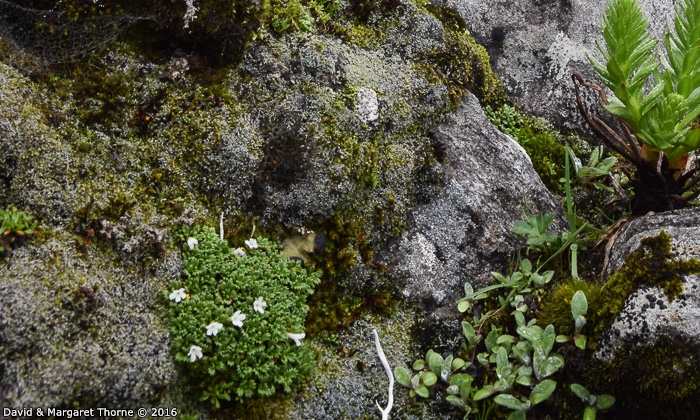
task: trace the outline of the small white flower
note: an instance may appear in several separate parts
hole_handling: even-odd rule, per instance
[[[243,326],[243,322],[246,318],[246,314],[242,314],[240,310],[237,310],[231,318],[232,324],[237,327],[239,327],[239,328]]]
[[[251,239],[245,241],[246,246],[247,246],[251,249],[258,248],[258,244],[256,239],[252,238],[249,238]]]
[[[240,248],[236,248],[238,249],[233,250],[233,254],[236,255],[240,257],[245,256],[245,253],[242,247]]]
[[[194,363],[196,359],[201,359],[203,356],[201,347],[194,345],[192,345],[189,350],[188,355],[189,357],[190,355],[191,363]]]
[[[212,323],[207,326],[206,325],[207,332],[207,336],[216,336],[219,331],[223,328],[223,324],[216,322],[212,322]]]
[[[286,333],[287,337],[291,339],[295,342],[296,346],[301,346],[301,339],[305,338],[305,333],[298,334],[290,333]]]
[[[263,297],[258,297],[256,301],[254,302],[253,307],[254,305],[254,310],[260,313],[264,313],[264,309],[267,305],[267,304],[263,299]]]
[[[198,245],[198,241],[197,239],[193,237],[189,237],[187,241],[187,243],[190,249],[192,250]]]
[[[184,290],[186,289],[182,288],[174,291],[169,295],[169,298],[177,303],[186,298],[186,294]]]

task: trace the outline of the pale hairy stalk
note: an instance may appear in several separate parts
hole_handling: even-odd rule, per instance
[[[386,409],[382,409],[378,402],[376,402],[378,408],[382,414],[382,420],[388,420],[388,416],[393,406],[393,394],[394,378],[391,369],[384,353],[382,349],[376,329],[374,329],[373,333],[375,337],[375,342],[378,356],[383,365],[389,380],[388,400]]]

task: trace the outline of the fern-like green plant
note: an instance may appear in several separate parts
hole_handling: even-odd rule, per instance
[[[648,21],[643,17],[641,9],[635,0],[615,0],[608,5],[603,22],[603,32],[606,48],[597,45],[606,62],[605,66],[589,55],[589,60],[605,84],[615,95],[608,97],[608,104],[603,107],[612,114],[621,117],[644,144],[662,151],[670,159],[685,155],[700,147],[700,127],[692,127],[692,122],[700,113],[700,75],[696,74],[700,48],[700,0],[685,0],[675,14],[675,32],[669,31],[664,39],[668,61],[663,55],[655,56],[654,51],[658,41],[648,33]]]
[[[683,0],[675,13],[673,29],[669,28],[663,42],[665,53],[656,54],[658,41],[648,33],[648,22],[636,0],[614,0],[607,6],[602,25],[605,46],[597,45],[604,59],[604,64],[589,56],[589,60],[605,85],[614,95],[605,95],[599,87],[584,82],[580,75],[574,74],[574,79],[579,109],[596,133],[607,143],[637,167],[637,190],[642,199],[650,202],[637,208],[637,213],[652,210],[658,211],[681,207],[700,193],[692,193],[688,190],[700,182],[700,178],[690,179],[698,172],[683,173],[689,154],[700,147],[700,127],[695,120],[700,114],[700,75],[697,70],[700,59],[700,0]],[[582,105],[579,89],[579,84],[598,91],[605,110],[619,119],[623,129],[624,139],[599,118],[589,115]],[[664,199],[658,200],[652,196],[664,194]]]

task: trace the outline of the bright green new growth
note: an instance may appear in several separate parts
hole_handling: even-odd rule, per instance
[[[675,32],[668,31],[664,42],[669,61],[662,56],[657,58],[654,53],[657,42],[647,31],[648,21],[643,17],[641,9],[635,0],[615,0],[608,4],[602,25],[606,48],[598,47],[606,62],[605,66],[589,55],[589,60],[606,86],[613,91],[615,97],[608,97],[609,104],[603,106],[607,111],[623,119],[638,138],[646,144],[662,151],[671,159],[685,155],[700,147],[700,128],[693,125],[693,121],[700,113],[700,75],[697,71],[697,65],[700,60],[700,0],[685,0],[675,14]]]
[[[0,234],[12,233],[12,232],[24,234],[32,234],[36,228],[38,223],[33,220],[33,216],[27,214],[13,207],[8,210],[0,209]]]
[[[306,270],[280,253],[276,244],[260,237],[256,246],[248,242],[243,255],[239,256],[210,228],[185,228],[179,236],[188,243],[184,248],[184,282],[173,282],[172,289],[164,292],[166,299],[170,299],[168,312],[171,328],[171,336],[175,357],[201,385],[203,392],[202,400],[208,399],[218,408],[220,399],[230,400],[231,394],[239,402],[247,398],[268,397],[279,391],[290,392],[293,385],[310,373],[314,360],[313,354],[303,342],[295,343],[304,331],[304,323],[308,308],[304,302],[320,281],[320,273]],[[209,326],[218,321],[222,326],[215,335],[208,335]],[[192,346],[201,347],[201,359],[193,355]],[[238,312],[237,319],[243,324],[237,327],[231,319]],[[266,304],[260,313],[260,300]]]

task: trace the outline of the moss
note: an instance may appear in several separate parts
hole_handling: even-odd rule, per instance
[[[430,67],[424,69],[429,72],[434,72],[436,77],[450,88],[450,97],[454,106],[458,105],[458,101],[468,90],[476,95],[483,105],[489,105],[497,107],[509,101],[506,96],[502,84],[490,67],[490,58],[484,47],[476,43],[473,37],[469,34],[464,21],[458,13],[446,7],[429,3],[425,5],[427,11],[440,21],[443,25],[446,46],[444,50],[437,49],[431,53],[428,62]]]
[[[540,312],[537,318],[540,325],[547,325],[552,324],[557,332],[560,334],[570,335],[574,333],[574,322],[571,310],[571,301],[575,293],[580,290],[584,293],[588,301],[589,313],[587,317],[587,325],[591,326],[599,324],[596,318],[597,313],[590,309],[602,307],[603,302],[603,298],[601,286],[591,282],[570,278],[560,282],[551,289],[541,300]],[[582,330],[583,335],[587,333],[587,327]],[[592,340],[588,340],[589,344],[592,344]]]
[[[670,301],[683,292],[683,275],[700,273],[700,261],[695,259],[687,260],[677,259],[675,254],[671,250],[671,237],[662,229],[657,236],[641,239],[641,247],[626,257],[624,264],[619,270],[612,274],[603,288],[604,301],[599,307],[590,309],[596,311],[595,315],[599,320],[594,331],[594,337],[599,338],[610,322],[614,320],[622,309],[628,297],[641,285],[648,285],[662,288],[667,297]]]
[[[590,365],[586,373],[587,381],[593,385],[594,392],[609,393],[615,396],[616,401],[609,414],[613,418],[696,418],[700,411],[700,362],[697,355],[684,345],[661,338],[652,346],[639,346],[633,345],[620,349],[619,354],[624,356],[615,358],[612,363],[597,363]]]

